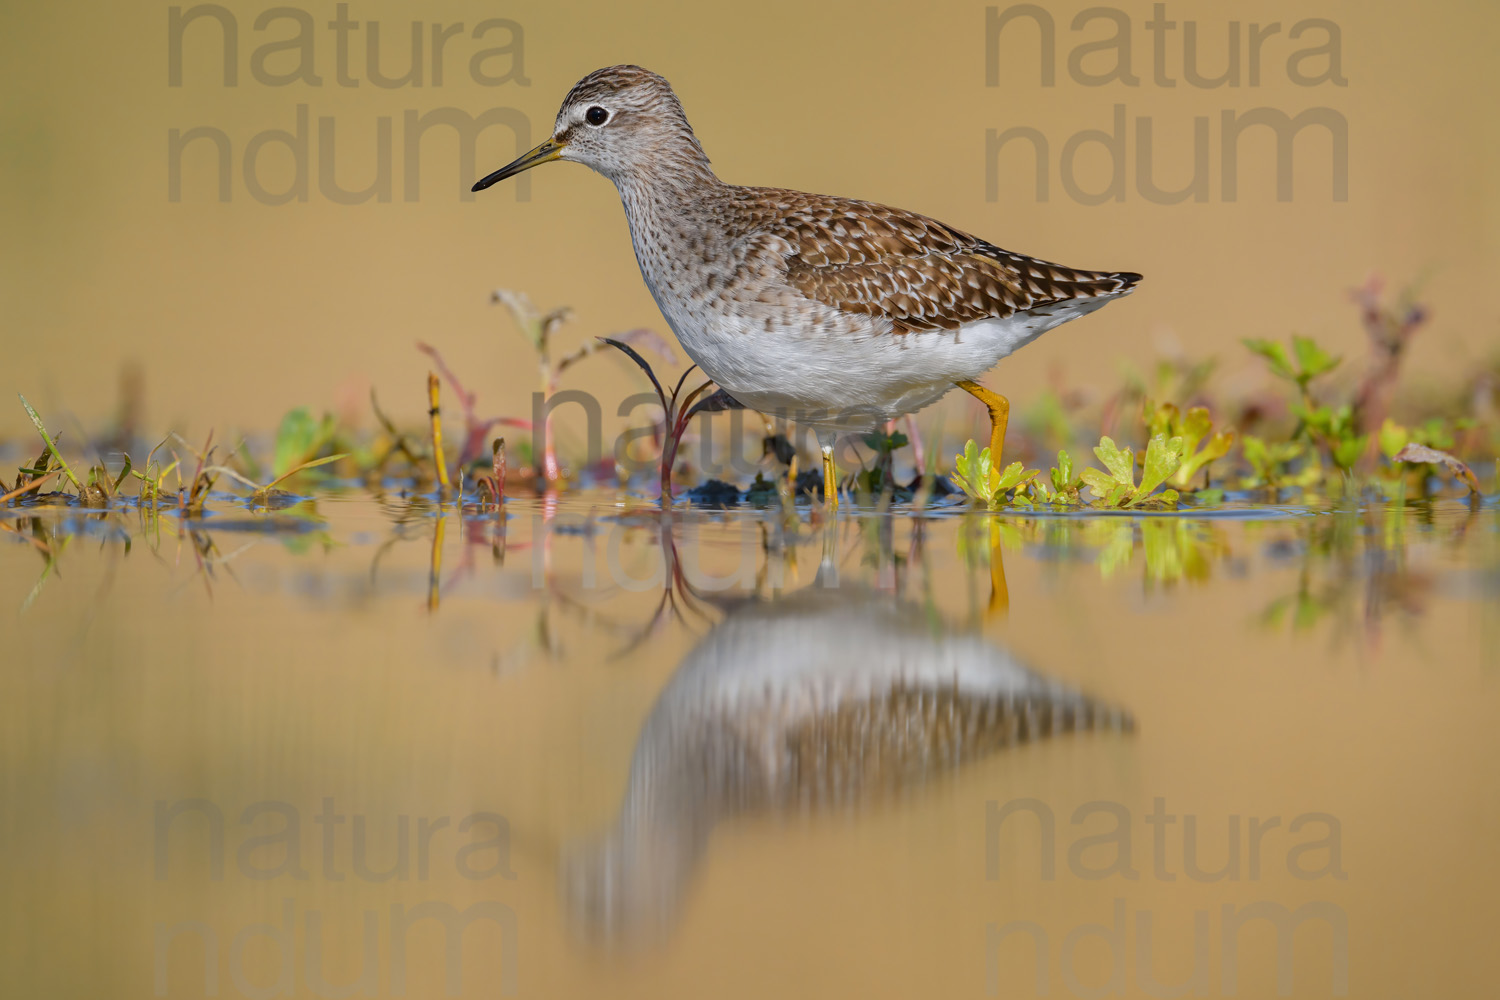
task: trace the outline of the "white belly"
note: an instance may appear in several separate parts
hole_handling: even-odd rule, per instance
[[[936,402],[960,380],[977,380],[1008,355],[1054,327],[1100,307],[1112,296],[1052,305],[1044,311],[970,323],[959,330],[890,334],[872,322],[854,331],[765,330],[764,324],[721,316],[668,319],[687,353],[709,377],[748,407],[822,429],[843,432],[865,431]]]

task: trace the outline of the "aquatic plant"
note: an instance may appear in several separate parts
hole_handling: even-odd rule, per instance
[[[1081,475],[1075,476],[1071,458],[1066,450],[1058,450],[1058,465],[1050,469],[1048,477],[1045,481],[1039,477],[1031,482],[1032,495],[1039,502],[1064,505],[1080,505],[1084,502],[1079,492],[1085,484]]]
[[[1149,437],[1180,438],[1182,442],[1182,459],[1178,469],[1170,476],[1169,483],[1180,492],[1194,489],[1193,483],[1201,471],[1204,475],[1203,488],[1207,488],[1207,465],[1228,455],[1236,440],[1236,432],[1232,429],[1215,432],[1212,418],[1207,407],[1192,407],[1184,414],[1172,403],[1157,404],[1148,400],[1145,407],[1146,421]]]
[[[1108,470],[1107,474],[1091,467],[1083,469],[1081,477],[1095,495],[1098,506],[1127,509],[1147,507],[1157,508],[1175,506],[1179,496],[1175,490],[1168,489],[1157,495],[1152,495],[1182,466],[1183,442],[1179,436],[1168,440],[1163,434],[1156,434],[1147,444],[1140,483],[1136,483],[1134,455],[1131,449],[1119,449],[1111,438],[1104,436],[1093,452]]]
[[[1245,338],[1244,345],[1265,360],[1270,371],[1278,377],[1291,382],[1297,387],[1298,396],[1291,404],[1291,410],[1299,422],[1292,437],[1304,436],[1314,443],[1335,466],[1347,474],[1365,453],[1370,438],[1360,432],[1352,403],[1332,404],[1318,401],[1312,390],[1312,382],[1338,367],[1343,358],[1331,355],[1311,338],[1293,334],[1290,351],[1280,342]]]
[[[1312,381],[1338,367],[1343,358],[1330,355],[1311,338],[1293,334],[1291,338],[1291,351],[1281,342],[1261,339],[1247,338],[1241,342],[1251,351],[1265,359],[1271,372],[1278,377],[1294,383],[1304,398],[1309,396]]]
[[[1119,509],[1174,507],[1180,495],[1170,489],[1155,493],[1181,467],[1183,459],[1183,438],[1155,434],[1147,444],[1141,481],[1135,480],[1135,457],[1131,448],[1121,450],[1109,436],[1103,437],[1094,452],[1107,471],[1086,467],[1075,478],[1072,463],[1066,451],[1059,451],[1059,465],[1050,470],[1048,480],[1041,480],[1039,470],[1026,470],[1022,462],[1014,462],[1002,472],[993,469],[989,448],[980,449],[972,438],[966,444],[965,451],[956,456],[952,481],[971,499],[994,511],[1006,506],[1031,507],[1036,503],[1083,504],[1080,491],[1085,485],[1092,491],[1092,506]]]
[[[1252,470],[1252,475],[1241,478],[1240,487],[1244,489],[1268,488],[1274,490],[1289,486],[1310,486],[1321,481],[1323,471],[1315,451],[1309,455],[1308,442],[1300,440],[1269,442],[1259,436],[1245,435],[1242,444],[1242,453]],[[1305,457],[1309,459],[1294,471],[1292,465]]]
[[[1040,473],[1036,470],[1025,470],[1022,462],[1013,462],[1003,472],[993,469],[990,448],[980,449],[974,439],[966,442],[965,451],[955,457],[955,470],[951,476],[953,483],[972,499],[984,504],[990,510],[998,510],[1009,501],[1030,505],[1024,494],[1025,487]]]

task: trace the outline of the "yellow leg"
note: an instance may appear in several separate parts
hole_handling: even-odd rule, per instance
[[[1005,397],[992,392],[975,382],[967,380],[957,381],[957,386],[965,390],[985,404],[988,410],[992,426],[990,449],[992,468],[998,471],[1003,469],[1002,461],[1003,443],[1008,422],[1009,402]]]
[[[822,449],[823,462],[824,494],[825,505],[831,510],[836,510],[838,506],[837,477],[834,462],[833,445],[824,445]]]
[[[961,388],[973,395],[986,405],[992,424],[990,448],[991,467],[998,472],[1003,468],[1002,462],[1004,438],[1008,423],[1009,403],[1006,398],[990,391],[973,381],[964,380],[955,383]],[[1008,611],[1009,601],[1008,589],[1004,569],[998,522],[992,521],[990,525],[990,568],[992,589],[987,613],[992,616],[1005,616]]]

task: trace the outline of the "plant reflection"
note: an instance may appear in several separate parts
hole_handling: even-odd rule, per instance
[[[1258,610],[1266,625],[1302,630],[1331,627],[1339,638],[1377,636],[1381,621],[1421,616],[1444,576],[1422,552],[1447,552],[1482,575],[1495,571],[1495,504],[1426,499],[1336,505],[1322,509],[1246,507],[1234,513],[999,515],[878,511],[828,520],[814,512],[709,514],[698,511],[623,510],[603,497],[586,507],[562,504],[553,496],[500,508],[480,502],[439,503],[430,495],[375,491],[370,496],[387,527],[367,567],[367,592],[373,596],[409,588],[409,575],[380,573],[388,552],[412,542],[424,549],[421,606],[436,614],[450,591],[488,571],[503,576],[508,594],[535,605],[539,626],[506,661],[515,664],[564,654],[555,616],[577,616],[620,640],[610,652],[620,656],[669,623],[700,616],[680,589],[667,589],[649,621],[627,620],[605,604],[621,590],[604,557],[636,560],[636,571],[660,559],[669,577],[732,548],[755,567],[731,582],[735,589],[766,595],[796,589],[815,575],[826,587],[847,576],[883,593],[903,594],[913,582],[925,589],[931,585],[929,539],[936,538],[968,568],[972,613],[965,620],[1005,614],[1011,597],[999,551],[1047,563],[1049,577],[1088,572],[1114,588],[1136,581],[1143,591],[1219,584],[1226,578],[1295,572],[1285,592]],[[46,496],[0,511],[0,540],[32,548],[42,561],[25,607],[58,590],[69,561],[79,558],[68,542],[79,535],[95,539],[111,558],[126,558],[137,542],[171,574],[184,567],[209,598],[245,552],[271,540],[291,556],[330,551],[340,543],[312,497],[262,507],[225,494],[210,494],[198,510],[121,502],[100,511]],[[586,570],[578,574],[579,545]],[[507,554],[526,554],[508,565]]]
[[[1303,631],[1323,624],[1332,628],[1336,637],[1379,644],[1386,620],[1407,621],[1421,616],[1432,601],[1438,579],[1434,571],[1413,565],[1408,535],[1423,534],[1451,551],[1461,548],[1485,515],[1482,507],[1464,504],[1461,517],[1438,519],[1432,502],[1424,500],[1404,505],[1339,509],[1320,517],[1306,518],[1295,536],[1278,531],[1265,548],[1272,559],[1297,566],[1296,589],[1272,601],[1260,615],[1267,626]],[[1492,507],[1488,516],[1491,536],[1500,511]]]

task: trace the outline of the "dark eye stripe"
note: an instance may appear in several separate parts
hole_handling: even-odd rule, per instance
[[[586,111],[585,118],[588,123],[594,126],[601,126],[609,119],[609,112],[601,106],[593,106]]]

